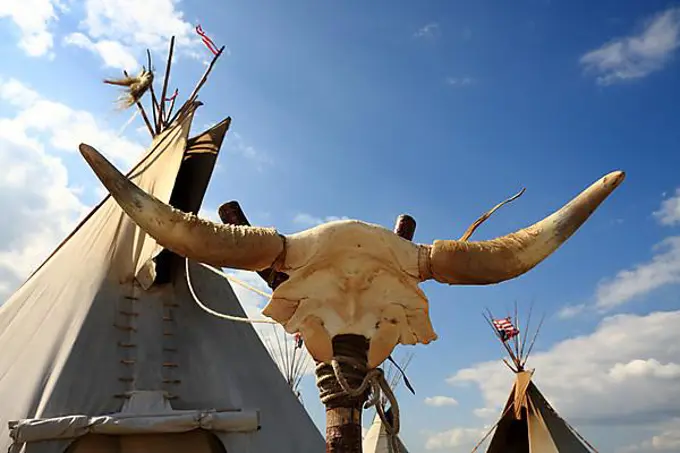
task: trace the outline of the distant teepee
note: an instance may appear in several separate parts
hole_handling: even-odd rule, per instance
[[[512,318],[496,319],[489,312],[486,319],[510,356],[511,362],[502,360],[515,374],[516,378],[503,412],[499,420],[483,440],[495,429],[494,434],[486,451],[488,453],[592,453],[597,451],[584,439],[553,409],[532,380],[534,370],[525,370],[525,365],[541,326],[541,320],[525,353],[528,336],[520,336],[519,323],[516,315],[513,323]],[[528,329],[531,313],[529,313],[526,329]],[[473,451],[477,451],[482,442]]]
[[[394,442],[386,426],[377,412],[371,426],[364,437],[362,444],[363,453],[409,453],[399,436],[395,436]],[[401,361],[400,370],[394,365],[388,363],[382,367],[386,368],[385,375],[391,389],[395,389],[402,377],[401,371],[406,369],[412,358],[412,354],[409,354]],[[391,426],[394,422],[393,408],[390,407],[384,410],[387,421]],[[388,402],[384,394],[378,403],[384,409]]]
[[[313,364],[311,357],[302,344],[302,338],[298,335],[289,335],[279,324],[270,324],[272,335],[263,335],[263,341],[274,361],[283,375],[294,394],[302,401],[302,397],[299,388],[303,377],[311,368]]]

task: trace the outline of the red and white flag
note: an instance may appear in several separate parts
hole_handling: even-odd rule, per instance
[[[516,336],[520,333],[519,329],[513,325],[510,317],[503,319],[493,320],[493,325],[497,330],[500,337],[503,342],[505,342]]]

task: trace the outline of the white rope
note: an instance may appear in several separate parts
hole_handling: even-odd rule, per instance
[[[220,318],[232,321],[248,323],[253,324],[257,323],[278,324],[276,321],[267,319],[253,319],[234,316],[225,314],[215,311],[203,304],[195,292],[192,284],[189,269],[189,260],[188,257],[185,261],[185,274],[189,290],[195,302],[206,312]],[[271,297],[267,293],[260,291],[241,281],[228,275],[213,267],[203,263],[197,263],[221,277],[239,284],[258,293],[267,297]]]

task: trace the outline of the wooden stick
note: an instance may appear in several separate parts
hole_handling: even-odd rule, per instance
[[[153,117],[156,134],[158,134],[161,132],[160,125],[160,107],[158,104],[153,87],[153,82],[149,88],[151,94],[152,106]],[[149,49],[147,49],[147,59],[149,67],[149,71],[153,72],[151,67],[152,63],[151,54]]]
[[[539,333],[545,318],[545,314],[541,318],[541,319],[535,332],[526,354],[525,363],[526,361],[530,355],[535,343],[535,341]]]
[[[524,330],[525,334],[522,338],[521,346],[520,350],[520,354],[522,361],[522,367],[526,362],[524,354],[525,349],[527,342],[532,313],[534,303],[532,299],[532,302],[530,306],[526,324]]]
[[[217,53],[213,58],[208,67],[195,87],[188,98],[183,105],[168,122],[168,124],[172,124],[176,119],[182,110],[184,110],[184,106],[191,104],[195,99],[199,91],[205,83],[216,62],[223,52],[226,46],[222,46]]]
[[[161,95],[160,114],[160,122],[161,128],[164,124],[165,116],[164,114],[165,110],[165,100],[167,93],[167,89],[169,81],[171,67],[174,49],[175,37],[176,36],[172,36],[170,42],[170,46],[166,65],[164,78],[163,82]]]
[[[143,106],[140,101],[136,101],[136,105],[139,110],[146,125],[150,133],[152,138],[156,135],[148,117]],[[129,74],[124,69],[123,73],[124,73],[125,77],[129,77]]]

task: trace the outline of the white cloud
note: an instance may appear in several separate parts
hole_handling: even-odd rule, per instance
[[[581,57],[580,62],[587,71],[597,75],[597,82],[602,85],[608,85],[622,81],[642,78],[656,71],[660,70],[666,65],[680,45],[680,8],[671,8],[647,20],[642,30],[637,34],[615,39],[587,53]]]
[[[665,364],[660,363],[658,360],[652,359],[643,360],[639,359],[635,359],[624,363],[616,363],[609,371],[609,376],[615,381],[620,382],[631,378],[650,377],[664,379],[672,379],[680,377],[680,365],[675,363],[670,362]]]
[[[145,147],[119,136],[117,132],[108,128],[95,118],[90,112],[73,109],[64,104],[46,99],[19,81],[12,79],[6,81],[0,80],[0,99],[17,108],[16,116],[0,119],[0,133],[5,136],[11,135],[14,141],[35,147],[41,144],[35,137],[44,138],[46,143],[54,149],[69,152],[77,152],[79,143],[84,142],[97,148],[109,157],[126,164],[132,164],[143,152]]]
[[[53,46],[53,36],[50,30],[52,23],[58,19],[58,12],[66,10],[66,4],[58,0],[5,0],[0,2],[0,18],[10,18],[18,28],[21,34],[19,45],[28,55],[36,57],[46,55]]]
[[[340,220],[348,220],[349,218],[345,216],[340,217],[336,216],[317,217],[310,214],[304,213],[297,213],[293,219],[293,222],[301,225],[307,227],[311,227],[323,224],[323,223]]]
[[[608,310],[621,305],[636,297],[644,295],[654,290],[667,285],[680,283],[680,235],[664,239],[652,249],[656,253],[650,261],[636,265],[631,269],[622,270],[613,278],[599,283],[596,293],[596,305],[598,309]]]
[[[673,196],[663,200],[659,209],[652,214],[656,217],[660,224],[667,226],[674,226],[680,224],[680,188],[678,188]]]
[[[443,396],[435,396],[431,397],[426,397],[423,402],[427,405],[436,407],[451,406],[458,406],[458,401],[451,397]]]
[[[100,56],[103,60],[106,67],[126,70],[130,73],[140,67],[139,63],[129,49],[119,42],[105,39],[94,42],[88,37],[81,33],[76,32],[68,35],[63,40],[64,44],[76,46],[90,51]]]
[[[680,418],[674,418],[666,422],[661,423],[657,428],[657,434],[649,438],[638,444],[626,447],[620,450],[620,453],[634,453],[675,452],[680,451]]]
[[[574,305],[564,306],[557,314],[558,318],[567,319],[575,317],[583,312],[587,308],[586,304],[578,304]]]
[[[440,29],[437,23],[432,22],[425,25],[419,29],[414,33],[414,37],[419,38],[432,38],[440,34]]]
[[[459,447],[468,446],[472,447],[474,445],[484,436],[486,430],[471,428],[456,428],[436,433],[428,433],[425,445],[426,450],[448,450]]]
[[[111,61],[111,54],[139,55],[147,48],[153,51],[166,52],[170,37],[174,35],[176,39],[176,53],[197,57],[204,54],[198,52],[198,48],[203,45],[192,24],[185,20],[184,13],[177,8],[178,0],[149,0],[142,2],[134,0],[85,0],[85,16],[80,26],[92,45],[85,47],[97,53],[105,60]]]
[[[14,136],[8,129],[2,127],[4,119],[0,119],[0,166],[3,170],[0,180],[0,208],[5,218],[12,221],[2,222],[0,229],[2,244],[0,248],[0,300],[4,301],[5,297],[27,276],[68,233],[78,218],[85,214],[87,207],[79,200],[76,189],[69,186],[67,170],[59,158],[49,155],[40,144],[28,142],[21,137]]]
[[[547,351],[533,353],[529,365],[536,368],[535,382],[557,411],[574,425],[587,421],[591,423],[627,422],[641,424],[667,420],[670,414],[680,414],[680,370],[677,363],[680,352],[680,331],[676,328],[680,321],[680,311],[654,312],[646,316],[618,315],[605,318],[593,333],[565,340],[556,344]],[[460,370],[446,380],[453,385],[472,383],[478,385],[484,397],[486,413],[498,415],[507,399],[514,377],[499,360],[479,364]],[[625,404],[621,403],[621,395],[625,395]]]
[[[452,86],[461,87],[467,86],[471,85],[475,83],[475,80],[471,77],[459,77],[461,78],[453,77],[449,77],[446,79],[446,83]]]
[[[237,132],[231,132],[227,138],[227,151],[240,155],[240,156],[253,162],[257,165],[258,170],[262,170],[264,165],[269,165],[273,163],[272,158],[265,152],[260,150],[249,144],[247,144],[243,137]]]

